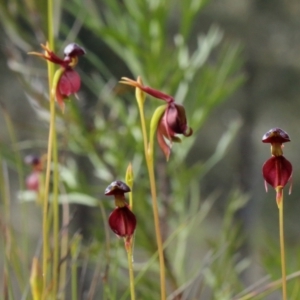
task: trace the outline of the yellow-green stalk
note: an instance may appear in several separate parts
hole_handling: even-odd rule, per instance
[[[160,224],[158,207],[156,191],[156,183],[154,169],[154,155],[153,151],[154,147],[153,138],[150,139],[150,143],[148,145],[148,139],[146,127],[146,123],[144,113],[145,93],[140,89],[136,87],[136,97],[138,105],[140,115],[144,145],[145,156],[146,160],[149,178],[152,198],[152,203],[154,220],[156,237],[158,250],[160,270],[160,277],[161,299],[166,300],[166,293],[165,270],[164,255],[162,238],[160,228]],[[139,76],[137,82],[142,85],[144,84]]]
[[[42,267],[43,281],[43,298],[45,298],[48,286],[48,277],[49,243],[48,245],[49,236],[50,218],[48,217],[49,187],[51,170],[52,160],[52,153],[53,155],[54,174],[53,185],[54,185],[53,192],[53,225],[54,233],[53,231],[54,239],[53,264],[52,293],[54,299],[56,296],[58,281],[58,268],[59,258],[58,235],[59,227],[58,200],[58,159],[57,154],[56,131],[55,122],[56,118],[55,113],[55,99],[52,91],[54,72],[54,66],[52,62],[47,61],[48,69],[49,100],[50,110],[50,121],[48,141],[47,159],[45,183],[43,207],[43,263]],[[54,34],[53,27],[54,29],[53,18],[53,0],[48,0],[47,4],[48,20],[48,45],[50,49],[54,50]]]
[[[279,226],[280,246],[281,259],[282,279],[282,296],[283,300],[287,300],[287,290],[286,269],[285,251],[284,234],[284,225],[283,204],[283,191],[282,187],[278,187],[276,190],[276,198],[279,211]]]
[[[127,238],[125,238],[125,246],[127,253],[128,264],[130,283],[130,290],[131,300],[135,300],[135,283],[133,265],[133,255],[134,239],[134,235],[130,237],[129,236],[129,241],[126,241]],[[133,205],[133,193],[132,188],[133,190],[133,184],[134,180],[132,164],[130,163],[127,168],[126,173],[125,180],[126,184],[130,187],[131,191],[130,193],[129,191],[129,202],[130,208],[132,211]]]

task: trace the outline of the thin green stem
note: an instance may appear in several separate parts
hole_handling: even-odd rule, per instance
[[[48,143],[47,158],[46,173],[44,189],[43,213],[43,262],[42,266],[43,270],[43,288],[44,296],[47,288],[48,263],[49,254],[48,233],[49,228],[48,219],[48,213],[49,191],[50,174],[51,168],[52,152],[53,132],[53,124],[55,120],[55,114],[52,113],[55,109],[54,99],[50,96],[50,109],[51,115],[49,132]]]
[[[233,300],[249,300],[262,295],[265,294],[267,295],[268,294],[271,292],[276,290],[282,286],[282,279],[278,279],[265,285],[261,287],[256,290],[250,292],[241,296],[238,295],[234,297],[233,296]],[[294,279],[299,279],[300,275],[300,271],[297,271],[287,276],[287,281],[290,281]]]
[[[78,284],[77,279],[77,263],[75,259],[73,262],[72,260],[71,273],[71,286],[72,298],[73,300],[77,300],[77,288]]]
[[[138,100],[138,105],[140,116],[142,131],[144,145],[144,149],[146,158],[147,158],[148,146],[148,137],[146,127],[146,123],[144,113],[144,107],[143,102]]]
[[[43,271],[43,298],[46,298],[47,289],[48,266],[49,250],[48,237],[49,225],[48,211],[49,195],[49,188],[51,168],[53,145],[55,134],[55,105],[54,96],[52,92],[52,87],[54,72],[54,66],[51,62],[47,61],[48,69],[49,100],[50,106],[50,121],[48,141],[47,160],[46,171],[46,175],[44,189],[43,214],[43,261],[42,265]],[[54,49],[53,19],[53,0],[48,0],[47,4],[48,16],[48,45],[50,49]]]
[[[107,216],[102,202],[99,202],[99,206],[103,222],[103,224],[105,235],[105,252],[106,264],[104,269],[104,273],[102,277],[102,281],[104,286],[104,299],[108,299],[112,296],[111,295],[110,287],[108,283],[109,272],[110,262],[110,237],[108,224],[106,220],[107,220]]]
[[[131,211],[133,208],[133,180],[134,182],[133,173],[132,165],[133,164],[129,163],[128,167],[127,167],[125,179],[126,183],[130,188],[131,192],[129,194],[129,204]]]
[[[128,247],[126,248],[127,252],[128,264],[129,272],[130,284],[130,288],[131,300],[135,300],[135,283],[133,267],[133,243],[134,239],[133,235],[130,239],[130,241]]]
[[[283,300],[287,300],[287,289],[286,270],[285,252],[284,235],[284,224],[283,205],[283,193],[282,189],[281,189],[277,191],[277,201],[279,212],[279,225],[280,245],[281,259],[282,279],[282,294]]]
[[[53,140],[53,167],[54,165],[53,174],[53,200],[52,204],[53,206],[53,295],[56,300],[57,289],[58,291],[59,269],[59,214],[58,191],[59,178],[58,161],[58,157],[57,142],[55,124],[55,111],[54,109]]]
[[[78,289],[77,270],[78,265],[77,263],[80,245],[81,245],[81,236],[77,233],[76,233],[73,238],[70,244],[70,249],[72,261],[71,264],[71,288],[72,300],[77,300],[78,298]]]
[[[156,191],[156,185],[154,167],[154,154],[153,156],[154,150],[154,141],[151,137],[150,143],[148,145],[148,138],[146,128],[146,123],[144,113],[144,102],[143,95],[136,90],[136,93],[141,122],[142,131],[144,143],[144,148],[146,161],[147,165],[151,191],[153,212],[155,226],[155,230],[157,243],[159,259],[160,269],[160,276],[161,298],[162,300],[166,299],[165,269],[163,246],[162,238],[160,228],[160,224],[158,206]],[[139,77],[138,81],[141,79]],[[137,90],[142,91],[137,88]]]
[[[48,41],[50,49],[54,49],[54,32],[53,15],[54,7],[53,0],[48,0],[47,4],[48,22]],[[52,81],[53,76],[53,72],[52,74],[51,81]],[[49,87],[52,87],[52,83],[51,86]],[[54,69],[53,67],[53,69],[52,72]]]
[[[63,212],[63,222],[61,236],[61,245],[60,260],[64,262],[61,263],[59,275],[59,290],[61,291],[60,295],[60,299],[65,299],[65,292],[67,268],[67,263],[66,258],[68,255],[68,251],[69,251],[68,247],[69,241],[69,237],[68,228],[70,220],[69,213],[69,203],[64,203],[62,208]]]
[[[162,236],[161,237],[160,224],[158,206],[156,191],[156,185],[154,169],[153,156],[153,142],[150,141],[149,147],[146,151],[146,157],[149,176],[150,184],[152,199],[153,214],[154,216],[155,230],[157,242],[158,251],[160,267],[160,280],[161,294],[161,298],[162,300],[166,299],[166,294],[165,271],[165,267],[163,247]]]

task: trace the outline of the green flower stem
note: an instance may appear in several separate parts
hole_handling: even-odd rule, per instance
[[[48,61],[47,63],[48,67],[49,100],[50,106],[50,121],[48,141],[47,160],[45,184],[43,207],[43,298],[45,298],[47,290],[48,267],[49,251],[48,236],[50,224],[50,220],[48,217],[49,189],[50,178],[52,158],[53,153],[54,176],[53,183],[53,224],[54,234],[53,271],[53,283],[52,292],[54,300],[56,297],[58,282],[59,245],[59,222],[58,199],[58,160],[57,153],[56,130],[55,124],[56,116],[54,95],[52,91],[54,72],[54,64]],[[48,16],[48,45],[50,49],[54,49],[53,14],[53,0],[48,0],[47,4]]]
[[[65,299],[65,292],[67,273],[67,264],[66,257],[68,256],[69,246],[69,237],[68,226],[70,222],[69,211],[69,203],[64,203],[62,206],[63,222],[62,226],[61,239],[61,244],[60,261],[62,262],[59,269],[60,269],[59,276],[59,284],[60,298],[61,300]]]
[[[72,300],[77,300],[78,298],[78,289],[77,270],[78,266],[77,262],[78,260],[78,256],[80,249],[82,237],[77,233],[76,233],[73,238],[70,244],[70,251],[72,260],[71,265],[71,288]]]
[[[129,164],[126,171],[125,180],[126,184],[130,187],[131,192],[129,194],[129,204],[131,211],[133,208],[133,191],[132,193],[133,187],[133,182],[134,178],[133,177],[133,172],[132,165],[130,162]]]
[[[283,204],[283,191],[281,187],[280,187],[276,189],[277,195],[276,193],[276,198],[279,211],[279,225],[280,245],[281,259],[282,279],[282,298],[283,300],[287,300],[287,290],[286,269],[285,253],[284,234],[284,225]]]
[[[129,242],[126,237],[124,240],[127,253],[128,265],[128,266],[130,282],[130,290],[131,300],[135,300],[135,281],[133,267],[133,255],[134,239],[134,235],[129,238]],[[133,191],[132,193],[134,177],[133,176],[132,164],[130,162],[129,164],[126,171],[125,179],[126,183],[130,188],[131,192],[129,192],[129,204],[131,211],[133,207]]]
[[[77,261],[75,259],[72,261],[71,270],[71,288],[72,298],[73,300],[77,300],[78,291],[77,289],[78,285],[77,276]]]
[[[53,208],[53,293],[54,299],[57,299],[56,294],[57,294],[59,277],[59,256],[60,252],[59,237],[59,213],[58,190],[59,178],[58,161],[57,140],[55,124],[55,111],[54,109],[53,140],[53,163],[54,167],[53,172],[53,200],[52,204]]]
[[[154,219],[155,225],[155,229],[157,242],[159,259],[160,267],[160,278],[161,294],[161,298],[162,300],[166,299],[166,294],[165,271],[165,267],[163,247],[162,236],[161,236],[159,216],[157,199],[156,190],[156,185],[154,168],[153,147],[153,142],[150,141],[149,147],[147,148],[146,153],[146,157],[150,183],[152,199]]]
[[[153,214],[154,216],[155,230],[157,243],[159,259],[160,269],[160,276],[161,298],[162,300],[166,299],[166,294],[165,271],[165,265],[164,258],[163,245],[162,238],[160,230],[160,225],[158,207],[156,191],[156,185],[154,169],[154,163],[153,165],[154,157],[153,152],[154,146],[153,137],[148,145],[148,138],[146,129],[146,125],[144,113],[144,96],[142,91],[137,87],[136,93],[136,97],[138,104],[141,122],[144,145],[145,156],[148,170],[152,199]]]
[[[43,295],[45,295],[47,288],[48,266],[49,251],[48,236],[49,225],[48,214],[49,190],[50,175],[51,167],[52,156],[53,138],[53,132],[54,128],[53,126],[55,119],[55,113],[52,112],[55,111],[55,104],[50,93],[50,113],[51,111],[50,124],[48,142],[47,158],[46,173],[44,189],[43,210],[43,261],[42,265],[43,273]],[[48,71],[50,65],[48,62]],[[49,77],[49,83],[51,80]]]
[[[134,236],[133,236],[129,238],[131,239],[130,240],[127,247],[126,247],[128,262],[129,273],[130,283],[130,288],[131,300],[135,300],[135,283],[133,267],[133,252]],[[125,241],[125,246],[127,242],[128,241]]]
[[[104,299],[110,299],[112,296],[108,282],[109,273],[110,261],[110,238],[109,229],[108,225],[106,212],[102,202],[100,200],[99,205],[99,206],[103,222],[103,224],[105,235],[105,258],[106,260],[105,269],[104,273],[102,277],[102,281],[104,286]]]

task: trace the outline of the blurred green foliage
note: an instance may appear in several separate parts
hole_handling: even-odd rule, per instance
[[[128,163],[132,161],[134,176],[133,201],[138,223],[135,239],[135,266],[137,299],[159,299],[157,254],[148,179],[146,173],[139,117],[133,90],[118,84],[118,80],[123,76],[135,78],[140,74],[145,84],[174,96],[177,102],[185,105],[189,125],[194,129],[194,135],[173,146],[170,161],[166,162],[160,150],[156,148],[156,166],[158,193],[163,236],[165,244],[169,299],[230,299],[243,289],[240,275],[248,265],[248,261],[236,255],[243,243],[239,223],[235,221],[234,215],[245,203],[247,197],[234,189],[229,195],[227,209],[222,220],[215,216],[212,207],[219,194],[216,188],[206,200],[201,195],[201,179],[225,156],[241,125],[240,120],[231,120],[213,154],[205,161],[190,155],[197,142],[197,134],[212,111],[230,96],[243,82],[241,51],[239,45],[222,42],[222,31],[216,26],[212,26],[208,32],[194,35],[193,27],[201,10],[208,1],[196,0],[177,1],[165,0],[118,0],[90,1],[71,0],[66,2],[55,1],[55,15],[57,52],[61,53],[64,45],[74,41],[85,47],[87,55],[81,58],[78,67],[83,85],[78,97],[67,103],[65,114],[58,112],[57,123],[60,156],[61,200],[71,205],[71,223],[74,204],[95,205],[88,230],[93,236],[92,240],[80,240],[76,234],[70,237],[71,259],[67,258],[71,267],[78,266],[78,298],[97,299],[127,299],[129,294],[126,254],[123,248],[123,242],[107,231],[107,216],[114,205],[103,196],[104,189],[112,180],[119,179],[123,180]],[[4,51],[9,65],[19,78],[29,102],[43,127],[49,120],[46,67],[44,63],[26,55],[28,51],[39,51],[39,43],[45,43],[47,34],[46,2],[36,0],[28,1],[1,1],[0,6],[1,25],[5,33]],[[41,132],[38,140],[31,140],[22,144],[22,150],[14,148],[19,144],[1,145],[1,161],[16,170],[20,169],[20,152],[45,152],[47,144],[46,130]],[[21,248],[12,249],[14,262],[19,259],[23,272],[16,271],[20,279],[9,299],[31,299],[27,281],[29,272],[30,255],[20,258],[16,255]],[[146,98],[146,115],[149,121],[156,106],[160,105],[159,100]],[[19,195],[24,200],[34,200],[32,196],[24,192]],[[75,231],[85,224],[72,224]],[[14,227],[2,215],[7,226]],[[7,185],[3,179],[0,186]],[[2,195],[4,204],[6,196]]]

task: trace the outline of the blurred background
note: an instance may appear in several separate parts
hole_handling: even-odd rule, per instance
[[[181,254],[186,257],[189,249],[193,254],[185,265],[188,270],[199,257],[202,261],[211,248],[217,253],[217,242],[223,229],[229,231],[233,225],[238,227],[228,259],[227,266],[241,262],[245,263],[237,273],[239,286],[225,298],[213,291],[224,292],[224,285],[209,280],[209,275],[220,272],[225,265],[213,266],[204,278],[208,288],[203,299],[229,299],[267,274],[276,280],[280,275],[278,228],[278,211],[275,200],[275,193],[271,187],[266,194],[261,171],[262,164],[270,157],[270,146],[261,142],[262,136],[272,127],[280,127],[289,134],[292,142],[285,145],[284,154],[293,164],[292,195],[285,188],[285,216],[288,274],[297,271],[300,266],[299,246],[300,176],[298,166],[300,143],[297,138],[300,134],[299,118],[300,72],[300,4],[298,0],[231,0],[187,1],[184,5],[179,1],[112,1],[82,1],[73,1],[67,4],[57,4],[57,52],[62,56],[64,46],[75,39],[87,49],[87,56],[80,59],[78,68],[83,84],[78,100],[74,99],[65,118],[58,114],[62,163],[77,179],[75,190],[85,193],[104,203],[107,214],[114,206],[102,197],[104,189],[114,179],[123,179],[128,162],[133,161],[134,169],[141,181],[137,188],[136,197],[144,198],[147,175],[143,168],[143,153],[133,89],[121,87],[117,82],[122,76],[133,78],[141,74],[145,84],[176,96],[186,106],[188,122],[195,128],[193,142],[184,139],[180,146],[174,144],[169,170],[157,147],[158,188],[162,199],[161,216],[166,225],[163,231],[166,239],[183,219],[182,213],[193,201],[191,191],[196,189],[195,201],[201,203],[213,198],[213,205],[204,221],[191,227],[187,239],[192,247]],[[20,183],[14,151],[16,145],[22,158],[29,154],[42,155],[46,149],[48,130],[47,119],[46,64],[41,60],[26,55],[27,51],[40,51],[39,44],[46,41],[45,8],[36,2],[1,1],[1,39],[0,76],[2,112],[0,131],[1,154],[11,193],[11,223],[17,235],[21,233],[24,219],[20,218],[22,209],[16,193],[25,187]],[[74,215],[71,231],[83,233],[86,249],[95,244],[96,250],[102,252],[103,235],[96,230],[104,226],[98,210],[83,204],[76,205],[69,201]],[[41,209],[31,201],[26,207],[29,240],[36,244],[40,236]],[[137,262],[145,259],[150,246],[143,240],[140,246],[137,241]],[[145,222],[136,240],[151,237],[151,225]],[[232,209],[231,224],[223,223],[232,199],[239,203]],[[93,151],[99,152],[99,164],[86,152],[93,143],[98,143]],[[195,60],[195,72],[185,52],[198,54],[203,63]],[[179,287],[190,275],[180,278],[180,266],[175,266],[175,276]],[[13,142],[6,119],[8,114],[15,131],[17,142]],[[146,204],[136,211],[142,219],[150,204]],[[88,131],[89,141],[74,139],[75,134],[84,136]],[[168,56],[178,59],[175,65],[167,64]],[[190,299],[200,291],[195,291],[180,299]],[[23,179],[29,172],[29,168],[23,165]],[[183,187],[188,186],[186,193],[178,191],[176,187]],[[187,206],[175,204],[175,198],[177,203],[185,199]],[[276,293],[265,299],[280,299]],[[178,149],[188,144],[186,153]],[[107,144],[114,149],[107,155]],[[168,283],[178,287],[174,278]],[[120,154],[119,145],[124,145],[124,152]],[[114,133],[118,133],[116,140],[110,137]],[[28,253],[32,253],[37,249],[33,246]],[[155,55],[155,41],[159,50]],[[207,47],[207,55],[200,52]],[[182,170],[181,178],[175,171]],[[161,37],[160,26],[165,30]],[[203,36],[200,44],[197,36]],[[170,248],[170,262],[173,256]],[[179,164],[184,160],[184,168]],[[156,299],[151,297],[141,299]]]

